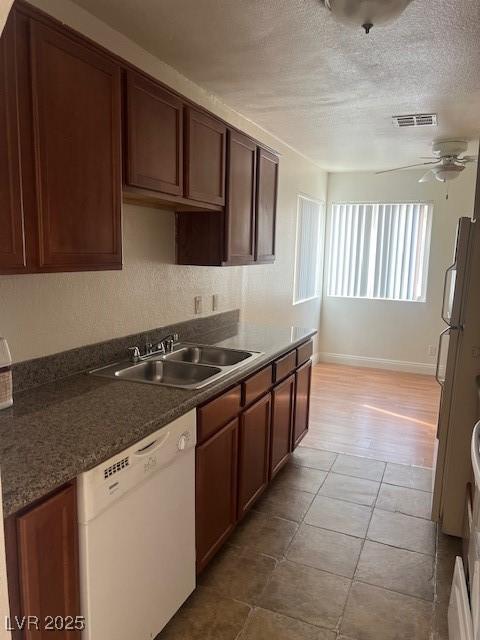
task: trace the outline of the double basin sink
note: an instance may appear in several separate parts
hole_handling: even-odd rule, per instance
[[[126,361],[110,365],[91,371],[93,375],[162,386],[176,387],[188,389],[199,389],[215,381],[248,364],[262,353],[203,345],[179,343],[173,346],[173,350],[169,353],[142,358],[139,362],[134,363]]]

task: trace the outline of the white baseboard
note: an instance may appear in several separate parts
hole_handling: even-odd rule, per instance
[[[318,352],[313,355],[313,360],[315,364],[319,362],[327,362],[360,367],[373,368],[421,374],[431,375],[435,375],[435,364],[378,358],[344,354],[339,354],[322,352]]]

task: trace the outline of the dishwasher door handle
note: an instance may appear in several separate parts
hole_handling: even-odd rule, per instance
[[[149,455],[159,449],[166,444],[170,436],[170,431],[167,431],[163,436],[152,441],[134,452],[134,455],[139,457]]]

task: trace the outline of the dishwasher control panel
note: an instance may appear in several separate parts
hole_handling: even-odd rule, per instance
[[[172,463],[175,457],[196,446],[196,411],[192,410],[104,463],[80,475],[77,480],[78,508],[79,522],[87,522],[109,506],[113,501],[118,499],[138,483]]]

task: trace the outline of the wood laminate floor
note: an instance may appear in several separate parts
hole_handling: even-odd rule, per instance
[[[325,363],[320,363],[313,368],[309,434],[302,442],[302,446],[368,457],[383,461],[422,466],[432,466],[434,444],[440,395],[440,388],[432,376],[354,367]]]

